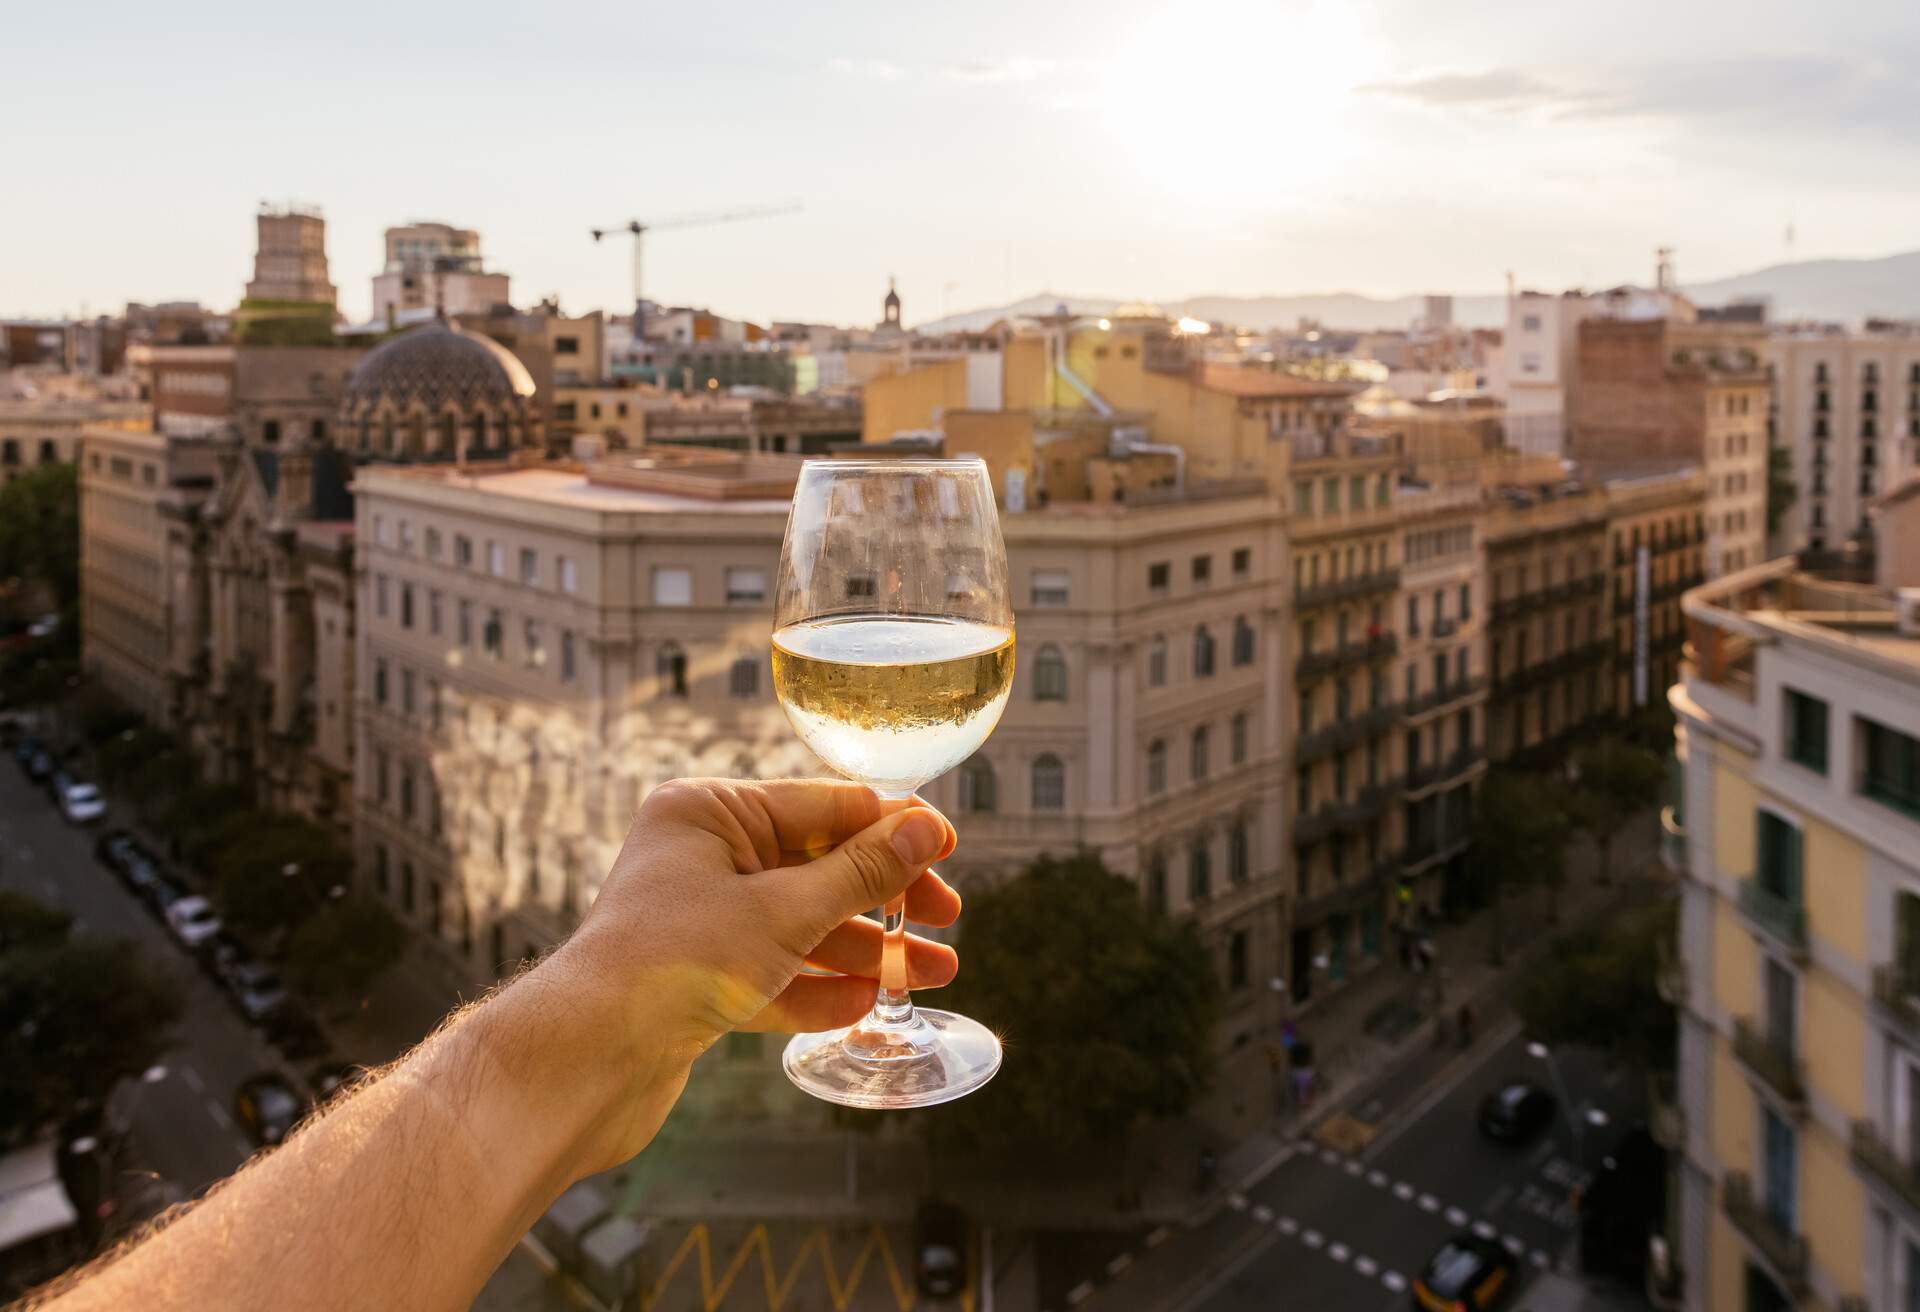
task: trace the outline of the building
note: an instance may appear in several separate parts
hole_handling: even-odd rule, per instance
[[[323,303],[330,308],[336,304],[336,290],[329,280],[325,243],[325,222],[317,209],[292,206],[278,207],[262,206],[256,215],[257,243],[253,279],[246,284],[245,299],[252,302]]]
[[[440,313],[450,316],[490,314],[511,304],[508,274],[485,272],[479,233],[432,221],[419,221],[385,230],[385,266],[372,278],[372,309],[374,322],[392,326]]]
[[[1797,497],[1786,513],[1774,546],[1781,550],[1835,550],[1866,531],[1869,506],[1875,496],[1901,483],[1920,459],[1920,332],[1911,325],[1877,324],[1864,331],[1808,330],[1776,334],[1769,343],[1774,378],[1775,444],[1787,453]]]
[[[455,325],[488,338],[502,346],[516,358],[533,385],[541,433],[557,434],[565,427],[558,408],[560,388],[599,387],[609,381],[602,364],[605,358],[605,318],[599,310],[580,316],[565,316],[555,300],[547,300],[524,312],[501,306],[489,313],[452,317]]]
[[[1791,557],[1734,572],[1685,595],[1690,650],[1681,681],[1669,694],[1678,716],[1683,789],[1672,817],[1671,861],[1683,872],[1677,962],[1661,983],[1680,1011],[1676,1098],[1656,1116],[1680,1159],[1672,1227],[1687,1309],[1906,1307],[1920,1288],[1920,1145],[1914,1108],[1920,1091],[1920,631],[1914,601],[1920,563],[1899,547],[1915,539],[1913,483],[1871,509],[1887,551],[1883,576],[1804,569]]]
[[[77,462],[84,430],[91,424],[141,424],[149,408],[140,402],[97,399],[60,399],[40,400],[0,399],[0,487],[28,469],[47,464]]]
[[[1707,571],[1710,577],[1761,562],[1765,553],[1770,383],[1765,367],[1766,339],[1762,325],[1736,322],[1696,322],[1674,318],[1628,320],[1591,318],[1580,325],[1577,360],[1579,386],[1570,408],[1570,452],[1591,476],[1644,472],[1651,467],[1700,466],[1706,475]]]
[[[1685,628],[1680,602],[1682,594],[1706,581],[1705,512],[1706,477],[1699,469],[1685,468],[1668,473],[1610,480],[1603,485],[1611,547],[1611,618],[1615,641],[1609,707],[1623,716],[1661,699],[1678,678]]]

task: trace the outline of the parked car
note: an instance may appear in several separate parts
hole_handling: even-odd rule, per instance
[[[327,1050],[325,1036],[310,1015],[289,1000],[270,1016],[265,1023],[267,1037],[284,1055],[294,1060],[308,1060],[325,1054]]]
[[[84,782],[76,782],[68,784],[60,796],[61,809],[68,822],[75,824],[86,824],[96,822],[104,816],[106,804],[96,785]]]
[[[1413,1306],[1426,1312],[1483,1312],[1498,1305],[1511,1290],[1517,1263],[1510,1252],[1499,1243],[1470,1233],[1458,1233],[1446,1242],[1427,1263],[1412,1285]]]
[[[937,1201],[926,1201],[916,1212],[914,1245],[915,1281],[922,1295],[931,1298],[944,1298],[959,1293],[967,1280],[968,1223],[965,1215],[957,1206]]]
[[[250,1140],[257,1146],[275,1145],[283,1141],[308,1110],[307,1104],[285,1079],[274,1073],[263,1073],[248,1078],[239,1085],[234,1096],[234,1110],[236,1118]]]
[[[102,832],[95,842],[94,849],[96,858],[109,869],[124,878],[127,864],[138,849],[138,843],[127,830],[115,828]]]
[[[192,948],[219,933],[222,925],[217,913],[206,898],[195,895],[179,897],[166,908],[166,920],[171,931],[185,946]]]
[[[25,764],[26,775],[34,783],[45,783],[55,772],[55,761],[51,754],[43,747],[37,747]]]
[[[226,981],[242,1014],[247,1020],[257,1023],[266,1022],[288,1004],[288,996],[279,978],[271,968],[257,961],[243,960],[234,966]]]
[[[163,913],[166,907],[183,895],[184,891],[167,879],[159,863],[137,847],[127,859],[123,874],[129,888],[142,898],[152,910]]]
[[[14,760],[25,771],[33,757],[44,750],[44,745],[34,734],[22,734],[13,745]]]
[[[253,961],[245,946],[224,929],[200,944],[196,950],[197,959],[212,980],[224,989],[231,991],[234,972]]]
[[[1481,1132],[1489,1138],[1508,1144],[1525,1144],[1550,1124],[1556,1109],[1555,1097],[1544,1089],[1522,1080],[1512,1080],[1488,1094],[1480,1105],[1478,1122]]]
[[[60,616],[53,611],[42,615],[29,624],[27,631],[29,637],[35,639],[43,638],[51,635],[58,630],[60,623]]]
[[[366,1072],[366,1068],[355,1063],[331,1062],[316,1067],[311,1074],[310,1082],[318,1103],[323,1104],[329,1101],[343,1090],[358,1081]]]

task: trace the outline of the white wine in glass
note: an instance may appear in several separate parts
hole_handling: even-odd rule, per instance
[[[985,465],[978,460],[808,460],[797,484],[782,555],[772,658],[775,693],[804,743],[836,770],[873,788],[885,806],[902,807],[918,787],[971,757],[995,727],[1010,696],[1014,667],[1014,636],[1002,539]],[[785,1052],[784,1068],[798,1086],[817,1097],[860,1108],[903,1108],[945,1102],[981,1087],[1000,1067],[1000,1044],[991,1031],[966,1017],[913,1007],[906,990],[904,898],[885,907],[882,976],[874,1010],[845,1030],[795,1036]]]

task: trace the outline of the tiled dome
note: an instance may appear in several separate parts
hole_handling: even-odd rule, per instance
[[[386,403],[402,414],[418,405],[433,415],[450,406],[459,411],[520,409],[537,389],[526,367],[510,351],[487,337],[438,321],[411,330],[378,346],[359,363],[347,382],[342,406],[350,412],[368,413]]]

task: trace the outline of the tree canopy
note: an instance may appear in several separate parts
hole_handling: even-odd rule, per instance
[[[1667,774],[1664,760],[1652,751],[1616,737],[1606,737],[1583,748],[1575,758],[1578,780],[1572,792],[1575,824],[1593,836],[1599,848],[1601,877],[1605,879],[1611,874],[1611,849],[1615,833],[1634,816],[1657,803]]]
[[[1553,898],[1564,877],[1566,848],[1573,827],[1565,787],[1553,776],[1507,770],[1490,771],[1476,794],[1473,827],[1473,870],[1489,891],[1491,905],[1490,954],[1497,963],[1505,952],[1501,909],[1504,892],[1537,884],[1545,886]]]
[[[329,1001],[353,998],[400,957],[406,942],[406,931],[382,905],[369,899],[350,897],[331,902],[295,931],[289,943],[286,963],[289,977],[301,991]]]
[[[1211,1076],[1213,1032],[1220,1007],[1219,987],[1207,952],[1190,920],[1170,920],[1146,909],[1134,884],[1107,871],[1095,855],[1085,854],[1059,859],[1044,856],[1004,883],[969,895],[958,944],[964,966],[958,981],[928,1002],[959,1011],[995,1029],[1007,1047],[1005,1067],[986,1089],[943,1109],[938,1129],[965,1144],[1004,1149],[1030,1145],[1058,1148],[1114,1142],[1141,1120],[1181,1115],[1206,1089]]]
[[[1520,1017],[1531,1035],[1550,1044],[1569,1043],[1599,1048],[1640,1070],[1671,1068],[1677,1030],[1674,1009],[1658,996],[1656,985],[1661,944],[1675,933],[1675,908],[1669,901],[1640,906],[1561,938],[1552,950],[1527,969],[1513,994]]]
[[[15,577],[44,586],[60,610],[76,604],[79,594],[79,521],[76,466],[64,463],[48,463],[35,465],[0,487],[0,584]]]
[[[221,828],[219,845],[211,852],[209,868],[218,892],[223,918],[240,929],[265,932],[295,926],[308,919],[329,898],[332,887],[346,883],[351,871],[350,859],[325,830],[302,818],[247,810]],[[298,867],[292,875],[286,873],[289,867]]]

